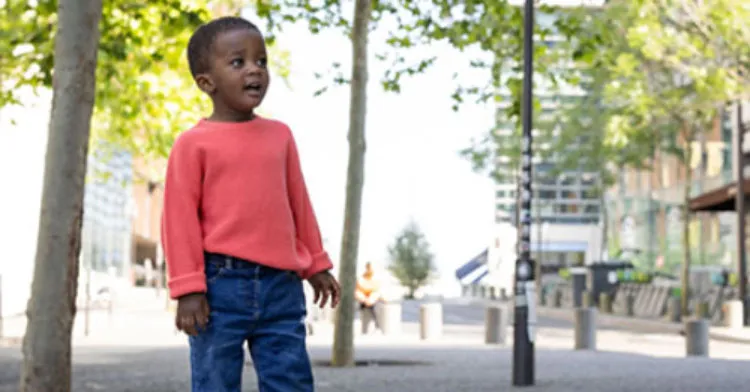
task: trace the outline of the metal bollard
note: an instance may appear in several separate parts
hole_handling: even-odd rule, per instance
[[[486,309],[485,318],[485,344],[504,344],[506,341],[507,333],[507,329],[509,322],[509,311],[507,306],[498,304],[488,305]]]
[[[709,324],[707,320],[702,318],[699,318],[690,320],[685,323],[686,355],[689,356],[708,356],[709,352]]]
[[[625,298],[626,315],[629,317],[634,317],[635,315],[635,296],[632,294],[627,294]]]
[[[669,317],[669,321],[676,323],[680,321],[682,317],[681,312],[681,299],[678,297],[670,297],[669,300],[668,305]]]
[[[574,330],[575,336],[574,348],[577,350],[596,350],[596,316],[597,312],[596,308],[590,307],[582,307],[574,309],[575,315],[575,332]]]
[[[442,335],[443,323],[443,317],[442,304],[438,303],[430,303],[420,305],[420,338],[423,340],[429,340],[438,338]]]

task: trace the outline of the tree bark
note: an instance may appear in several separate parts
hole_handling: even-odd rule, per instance
[[[71,335],[75,312],[83,206],[83,196],[89,140],[90,123],[95,95],[95,76],[99,38],[99,23],[102,12],[102,0],[59,0],[57,34],[55,40],[55,58],[52,108],[50,118],[37,248],[31,295],[27,309],[28,323],[23,343],[23,362],[20,392],[67,392],[71,390]]]
[[[338,367],[354,366],[354,334],[353,325],[354,319],[356,274],[361,215],[361,208],[364,179],[366,96],[368,73],[367,45],[372,6],[371,0],[356,0],[352,36],[353,58],[351,88],[349,140],[349,159],[347,177],[345,210],[339,270],[339,279],[341,286],[341,300],[337,310],[334,333],[334,342],[332,352],[332,365]]]

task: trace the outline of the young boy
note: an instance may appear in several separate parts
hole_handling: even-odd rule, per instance
[[[174,145],[168,161],[164,196],[163,239],[169,274],[170,296],[178,300],[176,327],[189,335],[193,392],[240,392],[244,359],[243,345],[246,341],[258,376],[260,392],[305,392],[314,390],[312,371],[305,344],[306,332],[304,320],[307,311],[301,279],[307,279],[314,289],[316,303],[323,307],[330,301],[335,308],[339,299],[339,285],[329,271],[333,265],[323,248],[318,226],[304,182],[295,141],[289,128],[283,123],[257,116],[253,110],[260,105],[269,86],[266,49],[263,36],[255,25],[241,18],[227,17],[208,22],[195,31],[188,45],[189,66],[197,86],[212,99],[213,114],[179,136]]]

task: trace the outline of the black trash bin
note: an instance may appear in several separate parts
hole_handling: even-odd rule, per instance
[[[630,262],[616,261],[601,261],[588,265],[588,284],[594,301],[598,306],[601,293],[605,293],[609,294],[611,299],[614,300],[614,295],[619,285],[618,272],[622,270],[633,269],[634,265]]]

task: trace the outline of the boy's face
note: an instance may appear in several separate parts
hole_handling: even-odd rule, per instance
[[[211,52],[209,73],[197,75],[196,80],[200,88],[212,97],[216,112],[220,111],[228,114],[233,113],[239,115],[252,113],[254,108],[260,105],[265,95],[269,85],[269,74],[267,68],[267,55],[264,39],[258,31],[247,29],[233,29],[220,34],[213,43]]]

